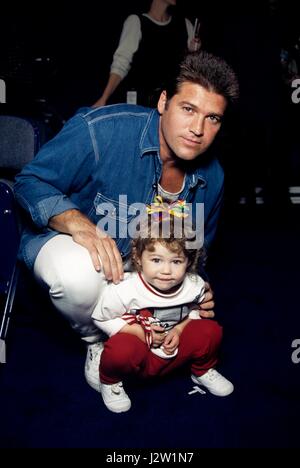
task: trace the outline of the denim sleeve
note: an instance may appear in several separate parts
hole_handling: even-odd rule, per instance
[[[224,185],[224,180],[217,194],[216,201],[210,213],[208,218],[205,223],[205,233],[203,249],[202,255],[199,259],[197,267],[197,271],[204,281],[210,282],[209,276],[206,270],[206,266],[209,249],[215,237],[218,224],[218,221],[223,203]]]
[[[216,234],[220,213],[223,203],[224,188],[224,184],[222,184],[218,193],[215,204],[206,221],[205,226],[205,235],[204,246],[207,251],[208,251],[211,244]]]
[[[46,227],[50,218],[70,209],[78,208],[70,199],[68,194],[79,191],[86,183],[95,166],[95,154],[87,123],[78,113],[71,119],[66,124],[56,137],[43,146],[34,159],[24,167],[21,173],[17,175],[14,188],[16,199],[29,214],[37,227],[42,228]]]
[[[205,234],[204,247],[206,251],[209,251],[209,248],[216,234],[217,227],[221,209],[223,204],[224,187],[224,183],[222,183],[217,195],[215,203],[205,223]]]

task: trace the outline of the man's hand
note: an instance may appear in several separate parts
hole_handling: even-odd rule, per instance
[[[69,210],[61,214],[53,217],[49,220],[49,226],[59,232],[70,234],[75,242],[81,245],[87,249],[90,255],[93,264],[96,271],[100,271],[102,269],[107,280],[111,280],[116,284],[120,282],[124,276],[122,259],[118,249],[114,240],[110,238],[107,234],[96,227],[87,217],[77,210]]]
[[[213,292],[209,284],[206,281],[205,286],[205,292],[203,301],[199,304],[199,313],[202,318],[212,318],[215,316],[214,309],[213,311],[215,304],[213,298]]]
[[[92,230],[82,230],[76,231],[73,235],[73,240],[87,249],[90,255],[95,269],[99,272],[102,268],[107,280],[111,280],[117,285],[123,278],[123,265],[121,256],[114,240],[94,226]]]

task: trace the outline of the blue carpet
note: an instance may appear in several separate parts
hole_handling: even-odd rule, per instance
[[[217,300],[217,318],[224,328],[224,338],[219,369],[234,382],[235,390],[231,397],[221,398],[197,393],[188,395],[193,388],[188,372],[183,372],[151,384],[129,381],[126,387],[133,403],[130,412],[119,415],[109,412],[102,403],[101,397],[85,383],[83,372],[85,357],[85,347],[70,330],[67,324],[53,311],[48,302],[26,275],[22,276],[8,338],[8,363],[0,367],[0,401],[1,408],[0,447],[23,448],[53,447],[80,448],[180,448],[299,447],[300,395],[300,364],[292,363],[292,341],[300,338],[300,318],[298,301],[300,252],[299,247],[299,211],[295,207],[280,219],[275,215],[268,214],[263,206],[251,211],[244,207],[224,215],[209,266],[210,274]]]

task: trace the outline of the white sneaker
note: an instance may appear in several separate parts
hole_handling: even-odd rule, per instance
[[[131,402],[123,387],[123,382],[119,382],[111,385],[101,383],[101,392],[104,403],[109,410],[116,413],[127,412],[131,407]]]
[[[104,348],[104,344],[102,342],[99,342],[88,345],[87,350],[87,355],[85,363],[85,377],[87,382],[92,388],[98,392],[101,392],[100,385],[99,369],[100,359],[102,352]]]
[[[211,393],[217,396],[226,396],[232,393],[234,389],[234,387],[232,383],[224,377],[217,371],[211,367],[203,376],[198,377],[192,374],[191,377],[194,383],[204,386]]]

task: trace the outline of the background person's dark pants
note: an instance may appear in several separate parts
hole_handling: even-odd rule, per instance
[[[139,339],[133,335],[123,333],[119,333],[110,338],[105,344],[104,350],[101,357],[100,368],[100,379],[103,384],[111,384],[119,382],[125,377],[129,375],[137,375],[144,378],[158,376],[163,376],[180,367],[185,364],[191,363],[191,372],[199,377],[217,364],[217,354],[222,337],[222,328],[217,322],[209,320],[202,319],[200,320],[194,320],[185,327],[180,337],[180,343],[176,357],[169,359],[164,359],[157,356],[149,350],[148,346]]]

